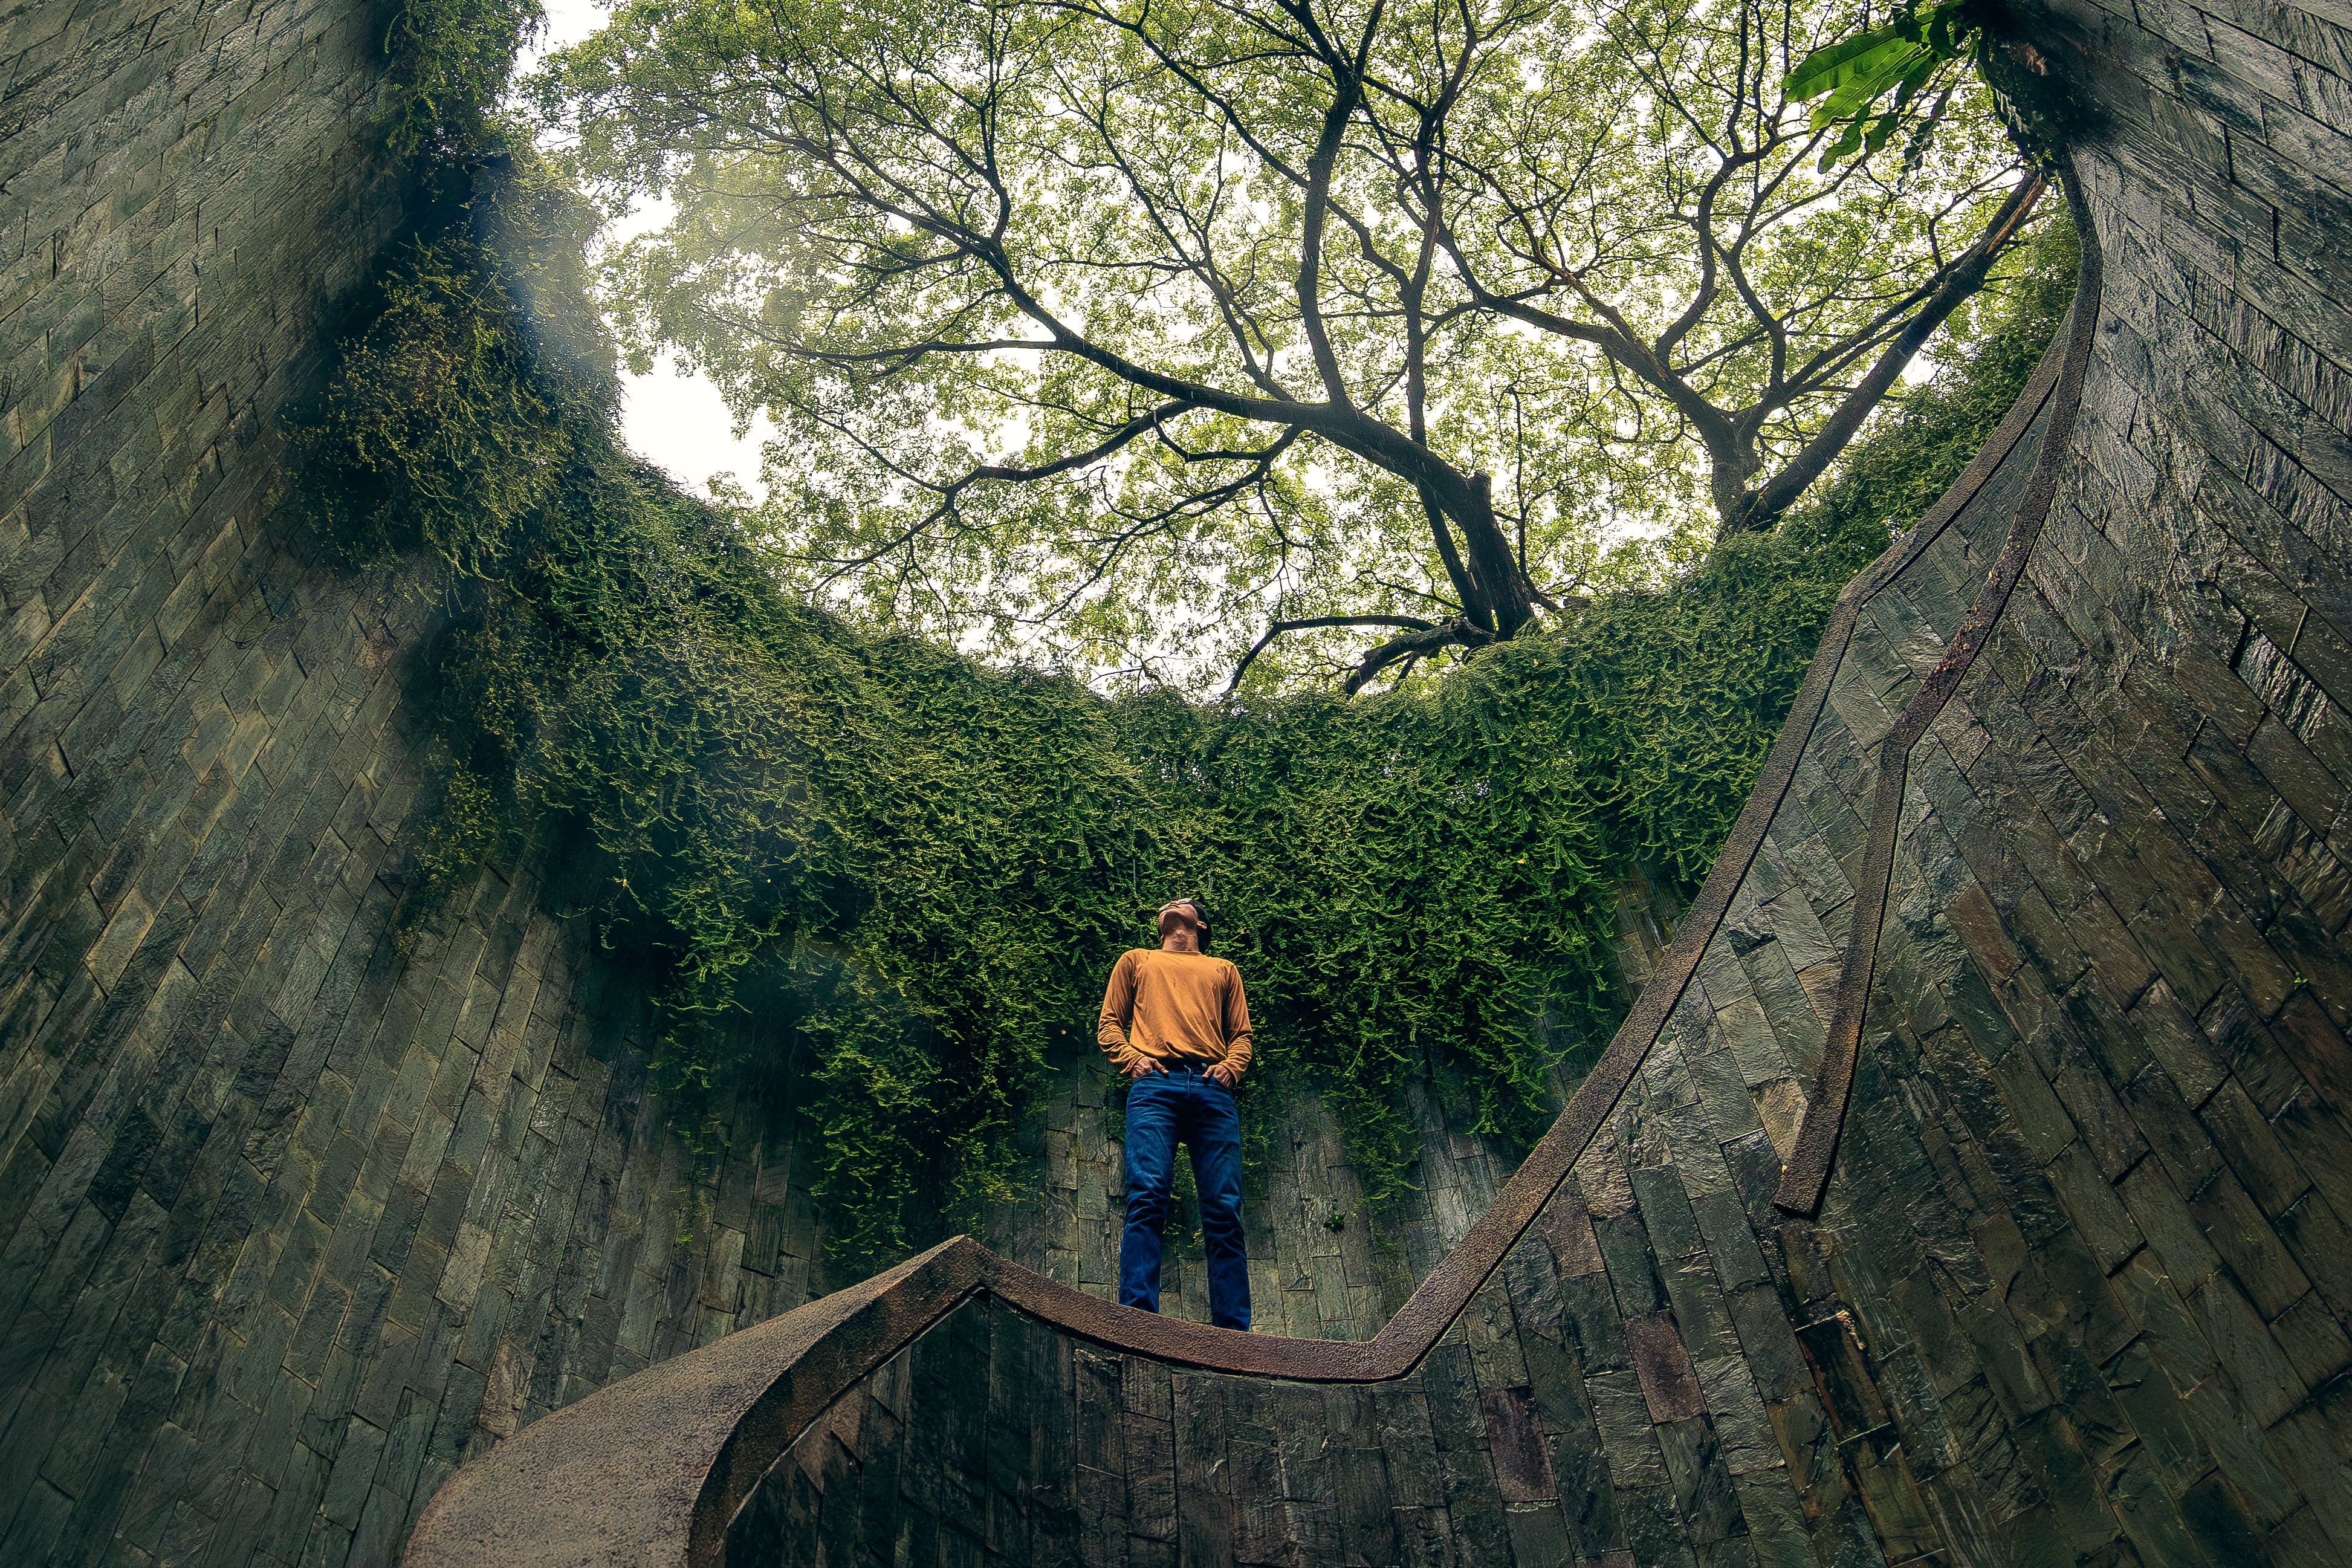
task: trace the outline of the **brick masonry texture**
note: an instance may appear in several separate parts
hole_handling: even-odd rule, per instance
[[[1565,1335],[1577,1304],[1557,1290],[1524,1301],[1526,1343],[1549,1347],[1552,1360],[1529,1365],[1492,1333],[1442,1345],[1412,1379],[1371,1386],[1329,1388],[1171,1369],[1078,1343],[983,1297],[966,1303],[835,1404],[774,1467],[735,1518],[727,1560],[801,1568],[842,1563],[993,1561],[1105,1568],[1125,1564],[1350,1563],[1366,1568],[1573,1561],[1624,1538],[1611,1492],[1584,1487],[1598,1438],[1594,1412],[1578,1404]],[[1672,1450],[1708,1487],[1717,1540],[1736,1511],[1734,1463],[1692,1418],[1682,1430],[1702,1446]],[[1486,1327],[1513,1320],[1501,1295],[1482,1306]]]
[[[415,742],[401,728],[402,659],[429,627],[398,583],[356,584],[306,570],[279,540],[283,410],[320,375],[338,311],[405,224],[412,196],[382,151],[382,5],[35,2],[0,9],[0,1563],[389,1563],[421,1503],[465,1453],[599,1384],[807,1298],[817,1240],[789,1154],[747,1128],[715,1177],[697,1184],[628,1048],[644,999],[581,963],[583,931],[543,915],[529,868],[491,872],[405,955],[389,938],[388,858],[415,795]]]
[[[2066,4],[2020,14],[2097,115],[2074,162],[2105,260],[2103,307],[2061,489],[2024,579],[1958,698],[1916,751],[1853,1104],[1822,1215],[1791,1221],[1769,1201],[1820,1064],[1884,734],[1981,582],[2005,521],[1990,491],[1866,611],[1761,853],[1631,1091],[1528,1237],[1412,1377],[1380,1388],[1313,1388],[1155,1367],[975,1300],[842,1399],[757,1489],[737,1524],[746,1560],[851,1548],[893,1561],[1408,1564],[2341,1562],[2352,1557],[2352,401],[2347,190],[2352,148],[2352,14],[2335,4]],[[378,5],[0,4],[0,1563],[385,1563],[454,1467],[580,1394],[833,1289],[788,1135],[743,1110],[716,1170],[697,1170],[643,1089],[644,998],[597,963],[530,861],[494,868],[404,955],[389,939],[390,871],[418,774],[400,711],[403,660],[430,628],[399,589],[309,571],[273,526],[281,408],[316,377],[335,310],[402,226],[405,194],[378,149]],[[1365,1339],[1488,1203],[1508,1163],[1424,1105],[1423,1191],[1376,1242],[1327,1116],[1306,1101],[1249,1213],[1262,1331]],[[1043,1115],[1039,1200],[992,1215],[983,1239],[1082,1290],[1108,1293],[1119,1194],[1110,1085],[1073,1054]],[[1171,1310],[1204,1317],[1196,1244],[1177,1247]]]

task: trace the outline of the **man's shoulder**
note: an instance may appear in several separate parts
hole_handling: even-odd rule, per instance
[[[1195,952],[1177,952],[1156,947],[1136,947],[1125,951],[1117,961],[1118,965],[1139,968],[1164,959],[1184,964],[1205,963],[1223,973],[1239,974],[1236,966],[1229,960],[1218,955]]]

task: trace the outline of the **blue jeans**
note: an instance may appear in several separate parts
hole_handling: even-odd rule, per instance
[[[1244,1233],[1241,1217],[1242,1179],[1238,1114],[1232,1090],[1194,1067],[1151,1073],[1132,1081],[1127,1099],[1125,1144],[1126,1210],[1120,1253],[1119,1304],[1158,1312],[1162,1229],[1167,1216],[1177,1142],[1189,1144],[1201,1205],[1212,1323],[1246,1331],[1251,1319]]]

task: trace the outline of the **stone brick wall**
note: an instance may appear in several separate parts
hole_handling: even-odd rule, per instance
[[[366,278],[415,200],[381,150],[380,3],[16,4],[0,11],[0,1563],[390,1563],[415,1511],[464,1452],[599,1383],[807,1298],[817,1241],[789,1155],[738,1118],[736,1153],[698,1193],[627,1047],[642,1000],[582,963],[581,932],[546,916],[530,868],[492,871],[404,956],[389,939],[388,855],[415,795],[415,747],[399,722],[404,663],[428,626],[397,583],[357,584],[306,570],[278,537],[281,411],[319,376],[341,301]]]
[[[2060,74],[2085,92],[2095,119],[2074,163],[2105,260],[2103,308],[2058,502],[1988,650],[1913,761],[1890,916],[1840,1174],[1820,1224],[1780,1230],[1795,1323],[1850,1322],[1864,1381],[1814,1363],[1853,1486],[1870,1497],[1858,1435],[1880,1419],[1921,1484],[1935,1537],[1961,1560],[2332,1563],[2352,1553],[2352,1414],[2342,1373],[2352,1361],[2352,1156],[2347,784],[2351,784],[2352,343],[2343,238],[2352,216],[2352,15],[2336,6],[2057,6],[2038,23]]]
[[[1617,1539],[1607,1518],[1562,1511],[1556,1465],[1575,1483],[1593,1457],[1544,1428],[1562,1413],[1538,1407],[1516,1344],[1486,1340],[1442,1345],[1416,1376],[1395,1384],[1331,1388],[1180,1371],[1076,1342],[984,1297],[968,1301],[842,1398],[790,1448],[739,1512],[729,1540],[728,1562],[795,1568],[858,1562],[981,1562],[1097,1568],[1334,1563],[1378,1568],[1569,1563],[1580,1545]],[[1731,1510],[1727,1485],[1717,1492],[1718,1513]]]
[[[2101,117],[2075,165],[2107,263],[2105,300],[2057,506],[1987,654],[1915,757],[1853,1110],[1821,1217],[1790,1222],[1769,1204],[1819,1063],[1882,735],[1978,588],[1997,540],[1964,519],[1866,616],[1761,855],[1628,1099],[1533,1235],[1415,1380],[1385,1395],[1300,1393],[1067,1352],[1070,1443],[1115,1417],[1133,1437],[1089,1450],[1092,1561],[1608,1562],[2334,1562],[2352,1554],[2352,1257],[2346,945],[2352,457],[2344,247],[2352,16],[2329,4],[2103,8],[2070,0],[2029,22]],[[37,0],[0,15],[0,1562],[384,1563],[452,1466],[583,1392],[829,1289],[789,1140],[747,1108],[700,1181],[641,1083],[642,997],[594,963],[528,864],[492,869],[405,955],[388,939],[388,860],[415,793],[401,663],[428,628],[399,590],[309,572],[273,529],[279,409],[315,376],[334,310],[402,226],[406,195],[373,140],[381,8],[340,1],[163,7]],[[1376,1247],[1326,1118],[1308,1105],[1251,1215],[1264,1326],[1300,1336],[1364,1337],[1488,1201],[1504,1163],[1430,1110],[1424,1205]],[[1045,1116],[1045,1201],[992,1219],[991,1240],[1084,1289],[1107,1291],[1118,1184],[1099,1075],[1071,1061]],[[1175,1310],[1200,1316],[1198,1268],[1178,1249]]]

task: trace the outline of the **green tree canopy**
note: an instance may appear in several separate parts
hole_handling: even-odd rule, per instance
[[[569,129],[575,168],[611,192],[666,191],[677,219],[615,258],[608,274],[641,357],[666,344],[713,375],[742,416],[762,407],[781,425],[765,524],[792,573],[894,624],[1117,667],[1154,645],[1226,668],[1272,625],[1324,635],[1269,661],[1289,670],[1370,625],[1387,638],[1354,661],[1349,686],[1434,651],[1503,639],[1608,578],[1604,524],[1766,529],[1828,468],[1938,325],[1987,279],[2039,194],[1971,82],[1906,107],[1866,155],[1822,167],[1837,128],[1814,129],[1780,86],[1790,66],[1855,22],[1843,0],[633,0],[540,79],[539,101]]]

